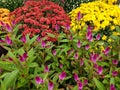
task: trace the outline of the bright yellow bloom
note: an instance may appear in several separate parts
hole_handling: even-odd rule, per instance
[[[103,35],[102,40],[106,40],[107,38],[107,36]]]

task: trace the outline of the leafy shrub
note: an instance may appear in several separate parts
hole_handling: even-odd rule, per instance
[[[25,0],[0,0],[0,8],[6,8],[11,11],[12,11],[17,8],[23,5],[23,1]]]
[[[16,9],[10,14],[14,16],[16,24],[17,23],[21,23],[22,25],[20,29],[21,32],[19,32],[23,34],[22,35],[30,34],[31,37],[36,34],[38,34],[42,37],[45,37],[46,35],[47,40],[52,41],[56,41],[57,39],[58,34],[63,31],[66,33],[69,31],[65,29],[67,28],[65,28],[67,24],[70,24],[70,20],[68,16],[63,9],[63,8],[52,2],[44,0],[40,1],[28,1],[24,3],[26,4],[22,7],[20,7]],[[57,37],[56,38],[48,37],[47,33],[55,33],[53,34]]]
[[[116,5],[111,5],[104,3],[100,1],[96,1],[94,2],[84,3],[80,5],[81,6],[73,10],[69,13],[69,15],[71,18],[71,29],[75,32],[79,32],[77,33],[81,34],[81,31],[83,27],[86,27],[86,25],[90,25],[93,29],[92,31],[96,36],[96,33],[100,33],[103,40],[108,41],[106,40],[112,41],[110,36],[114,34],[114,35],[118,35],[119,37],[120,33],[119,30],[116,28],[119,28],[120,24],[119,21],[120,23],[120,16],[119,18],[120,12],[120,8]]]
[[[103,90],[108,90],[108,89],[112,90],[113,88],[120,89],[120,80],[119,82],[120,77],[119,73],[120,73],[119,61],[120,59],[119,50],[120,38],[116,39],[116,41],[108,46],[102,45],[101,42],[99,38],[94,38],[90,41],[90,35],[91,37],[92,33],[86,37],[80,37],[76,34],[72,32],[71,33],[71,34],[60,33],[58,37],[58,43],[56,44],[52,43],[54,42],[45,41],[44,38],[39,39],[39,36],[34,36],[30,39],[28,35],[23,36],[19,35],[17,35],[19,25],[16,25],[12,31],[12,32],[1,38],[2,42],[0,42],[0,45],[4,46],[8,51],[7,55],[1,57],[0,60],[0,65],[1,73],[0,71],[1,79],[0,81],[1,83],[0,89],[3,90],[10,90],[8,89],[21,90],[35,89],[42,90],[53,90],[53,89],[57,90],[61,89],[66,90],[66,89],[77,90],[88,90],[98,90],[96,89]],[[101,50],[101,46],[105,47],[103,48],[105,49]],[[100,45],[98,46],[96,50],[96,44]],[[112,46],[114,48],[109,48]]]

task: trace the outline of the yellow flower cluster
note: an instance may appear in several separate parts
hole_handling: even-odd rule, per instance
[[[115,26],[120,26],[120,8],[116,5],[110,5],[106,3],[100,1],[96,1],[94,2],[84,3],[80,5],[81,6],[73,10],[69,13],[69,15],[71,19],[71,28],[73,31],[80,30],[85,26],[88,24],[92,26],[94,26],[94,30],[92,31],[96,31],[96,32],[100,30],[105,30],[106,27],[108,27],[112,30],[116,29],[115,28]],[[78,15],[79,11],[83,17],[79,20],[77,20],[78,16]],[[113,0],[109,0],[111,1]]]
[[[117,2],[117,0],[98,0],[109,4],[110,4],[110,5],[118,3]]]
[[[10,25],[11,20],[9,16],[10,11],[9,10],[4,8],[0,8],[0,21],[2,21],[4,23],[8,23]],[[1,26],[1,25],[0,24],[0,26]]]

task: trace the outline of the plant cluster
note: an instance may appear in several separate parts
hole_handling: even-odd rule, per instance
[[[119,30],[118,29],[120,25],[120,16],[119,18],[120,12],[120,8],[116,5],[110,5],[100,1],[96,1],[94,2],[84,3],[80,5],[81,6],[73,10],[69,13],[69,15],[71,18],[71,29],[75,32],[79,32],[77,33],[81,34],[82,27],[83,28],[88,25],[92,26],[93,30],[92,33],[93,31],[96,35],[96,33],[100,33],[103,40],[111,42],[112,41],[114,41],[108,36],[114,35],[119,36],[120,34]]]
[[[13,89],[16,90],[23,89],[28,90],[26,89],[48,90],[68,89],[75,90],[87,90],[85,89],[92,90],[98,90],[96,89],[103,90],[107,90],[107,89],[111,90],[120,89],[120,80],[119,82],[120,77],[119,72],[120,74],[119,61],[119,54],[118,46],[116,50],[115,47],[120,45],[120,39],[113,43],[111,43],[112,48],[111,50],[110,46],[100,45],[100,36],[96,34],[96,39],[91,39],[92,33],[89,32],[92,30],[88,30],[87,29],[88,33],[86,37],[80,37],[76,34],[72,32],[70,32],[72,33],[67,35],[64,33],[60,33],[57,44],[52,43],[54,42],[45,41],[44,38],[39,38],[39,36],[38,35],[34,36],[30,39],[28,35],[23,36],[19,35],[17,35],[19,25],[16,25],[13,30],[8,34],[11,34],[11,36],[8,35],[1,38],[1,40],[0,44],[5,47],[8,51],[7,55],[3,55],[0,59],[0,64],[1,72],[0,71],[1,79],[0,81],[1,83],[0,89],[3,90]],[[102,51],[98,46],[99,51],[95,49],[94,50],[96,44],[99,44],[99,46],[103,46],[104,48]]]
[[[20,23],[22,24],[20,28],[20,33],[22,33],[22,35],[30,34],[31,37],[35,35],[35,34],[39,34],[42,37],[46,37],[46,40],[50,41],[54,41],[53,42],[57,40],[57,35],[58,36],[60,32],[64,31],[66,33],[70,32],[66,29],[66,26],[69,26],[70,22],[70,20],[68,16],[63,9],[63,8],[54,3],[50,1],[44,0],[40,1],[28,1],[24,3],[26,4],[22,7],[20,7],[16,9],[11,14],[15,20],[16,23]],[[53,33],[56,37],[56,38],[48,37],[48,33]]]
[[[23,5],[23,1],[25,0],[0,0],[0,8],[6,8],[11,11],[12,11],[17,8]]]

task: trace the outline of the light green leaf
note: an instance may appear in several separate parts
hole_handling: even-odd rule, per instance
[[[98,80],[94,77],[93,79],[96,85],[99,90],[105,90],[105,88],[103,84]]]

